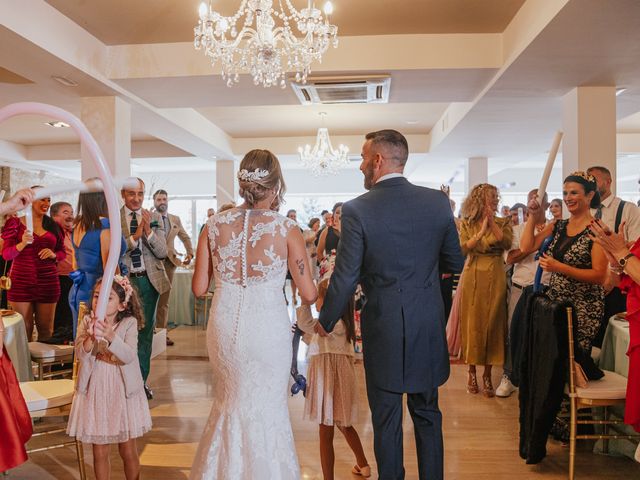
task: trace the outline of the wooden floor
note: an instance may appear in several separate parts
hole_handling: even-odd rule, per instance
[[[548,457],[540,465],[528,466],[518,456],[517,396],[506,399],[489,399],[465,393],[465,366],[453,365],[451,379],[440,391],[440,402],[444,420],[446,478],[463,480],[506,479],[567,479],[568,449],[552,441],[548,443]],[[211,393],[210,368],[206,357],[205,334],[201,328],[183,326],[171,332],[170,336],[177,344],[152,362],[151,384],[156,397],[150,404],[155,428],[138,442],[142,467],[142,477],[148,479],[170,480],[187,478],[198,440],[209,413]],[[304,398],[299,395],[289,399],[289,404],[299,460],[302,468],[302,478],[309,480],[322,479],[317,440],[317,425],[302,420]],[[36,454],[24,465],[10,472],[8,479],[78,479],[74,450],[65,448]],[[587,441],[578,451],[577,479],[640,479],[640,465],[627,458],[608,457],[592,454]],[[371,464],[375,465],[372,447],[372,429],[365,395],[362,364],[357,366],[360,395],[360,413],[357,428]],[[349,473],[355,460],[344,439],[336,434],[336,479],[357,479]],[[404,426],[406,479],[418,479],[411,422],[406,415]],[[112,479],[124,479],[117,449],[112,449]],[[89,478],[93,478],[91,466],[91,451],[88,447],[86,456]],[[497,371],[493,382],[498,382]]]

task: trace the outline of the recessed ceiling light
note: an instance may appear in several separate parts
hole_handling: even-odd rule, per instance
[[[417,120],[408,120],[407,119],[406,124],[410,125],[414,125],[419,123],[419,121]]]
[[[616,96],[618,96],[625,92],[628,89],[626,88],[617,88],[616,91]]]
[[[56,128],[68,128],[71,126],[70,125],[64,122],[60,121],[52,121],[50,122],[45,122],[45,125]]]
[[[211,158],[214,160],[217,160],[218,158],[218,156],[217,155],[213,155]]]
[[[70,87],[77,87],[78,83],[66,77],[60,76],[54,76],[56,75],[50,77],[55,80],[59,83],[65,86]]]

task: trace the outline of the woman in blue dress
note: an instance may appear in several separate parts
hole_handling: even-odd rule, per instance
[[[73,316],[73,333],[75,338],[78,320],[78,313],[80,302],[88,302],[94,286],[97,280],[102,277],[109,250],[110,238],[110,226],[108,218],[108,209],[104,192],[92,192],[79,194],[77,215],[73,232],[72,241],[75,253],[76,270],[70,274],[73,284],[69,296],[69,301]],[[121,245],[121,257],[126,252],[126,242],[122,236]]]

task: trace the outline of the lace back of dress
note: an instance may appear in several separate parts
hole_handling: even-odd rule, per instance
[[[237,208],[213,216],[208,222],[208,234],[211,252],[217,277],[223,282],[245,287],[277,280],[286,275],[286,264],[287,252],[286,237],[293,222],[278,214],[268,210],[249,210]]]

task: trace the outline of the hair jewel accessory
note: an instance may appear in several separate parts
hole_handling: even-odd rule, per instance
[[[115,275],[114,280],[124,289],[125,293],[125,299],[124,303],[128,303],[133,293],[133,288],[128,278],[120,275]]]
[[[576,171],[571,174],[571,176],[573,176],[582,178],[585,180],[592,183],[597,183],[595,177],[583,171]]]
[[[267,170],[257,168],[252,172],[247,171],[249,170],[244,169],[240,170],[237,175],[238,179],[243,181],[254,182],[260,180],[265,177],[269,176],[269,171]]]

